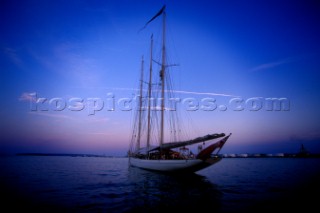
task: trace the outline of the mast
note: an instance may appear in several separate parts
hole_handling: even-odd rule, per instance
[[[143,75],[144,63],[144,59],[142,55],[141,68],[140,86],[139,107],[139,111],[138,128],[137,145],[137,150],[141,149],[140,148],[141,131],[141,127],[142,113],[142,98],[143,82]]]
[[[147,121],[148,119],[147,134],[147,149],[149,149],[150,143],[151,124],[151,119],[150,115],[151,111],[151,96],[152,78],[152,69],[153,49],[153,33],[151,36],[150,59],[150,66],[149,77],[148,94],[148,116]]]
[[[160,145],[162,145],[164,141],[164,119],[165,101],[165,97],[164,93],[165,87],[165,72],[166,64],[165,57],[166,55],[165,50],[166,52],[165,46],[166,36],[165,38],[166,27],[165,29],[166,19],[166,13],[164,9],[162,16],[163,14],[163,23],[162,48],[162,59],[160,76],[161,82],[161,114],[160,139]]]

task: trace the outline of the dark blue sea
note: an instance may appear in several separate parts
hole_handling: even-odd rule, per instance
[[[185,211],[190,212],[250,212],[288,210],[309,210],[313,208],[318,208],[320,187],[320,158],[225,158],[218,163],[194,174],[184,175],[173,175],[157,173],[129,167],[127,158],[85,157],[57,156],[10,156],[0,158],[1,209],[9,208],[9,212],[21,209],[25,211],[44,212],[163,212]]]

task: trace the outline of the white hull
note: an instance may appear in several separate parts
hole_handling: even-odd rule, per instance
[[[130,165],[136,167],[144,169],[157,171],[166,172],[174,172],[178,171],[195,172],[199,170],[203,169],[216,163],[222,159],[220,158],[211,158],[204,161],[205,160],[198,159],[176,160],[154,160],[142,159],[131,157],[130,156],[129,161]]]

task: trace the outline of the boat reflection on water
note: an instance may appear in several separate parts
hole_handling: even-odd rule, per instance
[[[183,211],[185,210],[189,212],[194,210],[201,211],[201,210],[219,212],[221,205],[222,192],[218,190],[217,186],[209,181],[206,177],[194,173],[178,174],[169,174],[145,170],[134,167],[129,167],[128,178],[134,188],[132,193],[137,195],[128,202],[128,212],[163,212],[173,210]]]

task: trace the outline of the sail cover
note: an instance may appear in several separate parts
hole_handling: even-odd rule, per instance
[[[164,149],[170,149],[185,146],[210,140],[222,137],[226,136],[225,135],[224,133],[219,133],[221,134],[209,134],[205,136],[196,138],[192,140],[183,141],[179,142],[175,142],[165,143],[161,145],[149,150],[150,151],[152,151]]]

